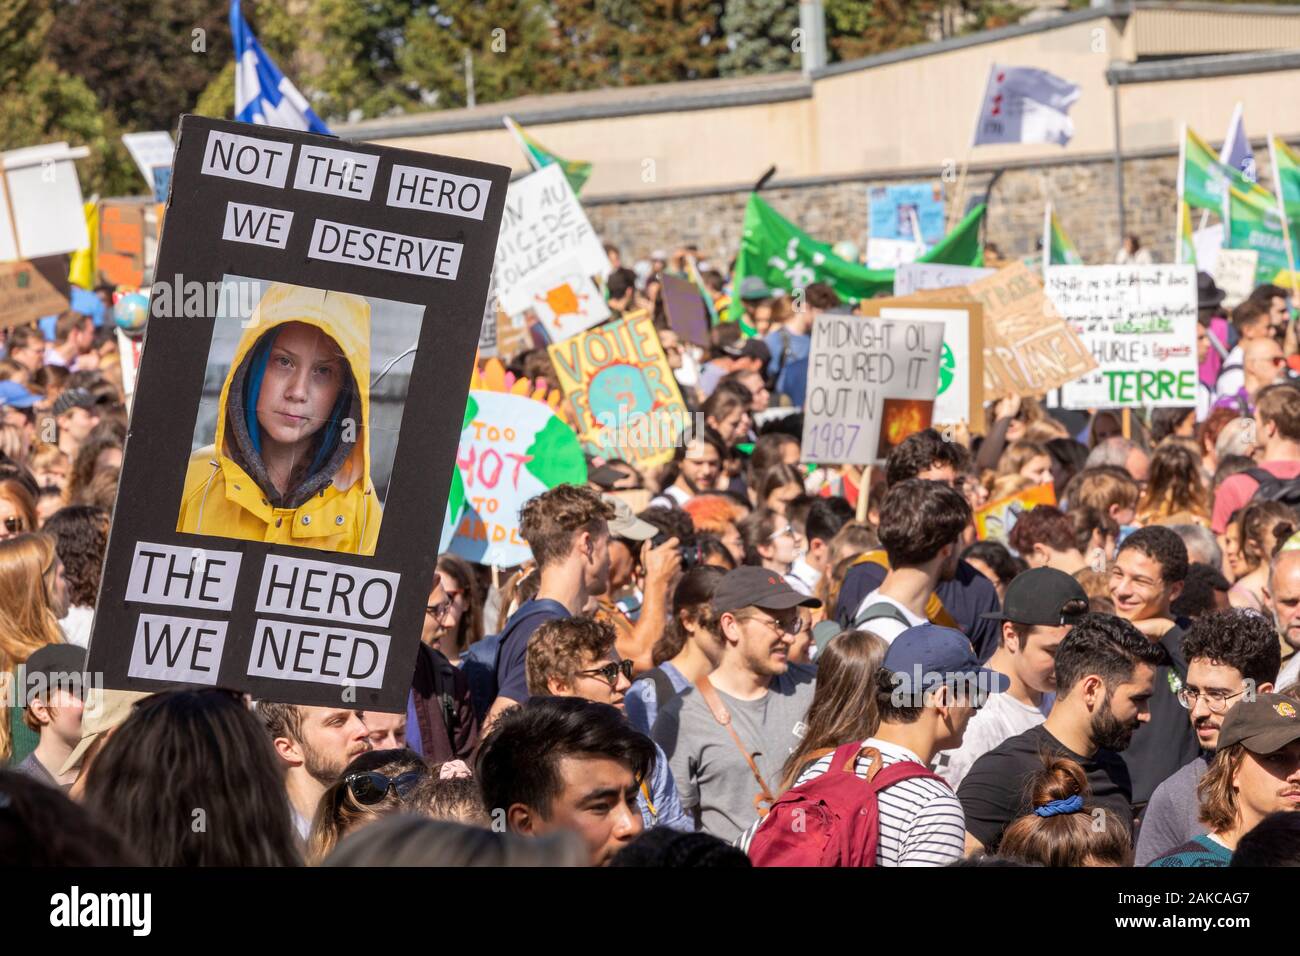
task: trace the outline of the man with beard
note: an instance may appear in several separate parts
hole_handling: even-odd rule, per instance
[[[1065,757],[1077,762],[1086,774],[1093,804],[1113,813],[1131,829],[1133,818],[1129,772],[1118,752],[1125,749],[1138,727],[1147,720],[1156,669],[1164,653],[1129,623],[1111,615],[1089,614],[1082,616],[1058,647],[1055,663],[1057,696],[1046,722],[1006,741],[977,760],[957,790],[965,812],[967,854],[996,851],[1006,827],[1017,818],[1032,811],[1030,780],[1042,771],[1044,754]]]
[[[972,516],[971,508],[964,496],[945,483],[909,478],[890,487],[880,508],[879,538],[888,558],[890,569],[881,584],[862,599],[852,623],[852,628],[865,628],[890,643],[906,629],[928,622],[926,608],[931,595],[939,582],[953,579],[959,558],[960,538]]]
[[[529,638],[545,621],[578,615],[608,589],[610,532],[608,522],[615,517],[615,509],[589,487],[563,484],[527,501],[520,511],[520,534],[530,546],[541,579],[536,597],[520,606],[507,622],[501,634],[496,659],[496,697],[484,721],[484,735],[505,710],[529,700],[526,667],[526,652]]]
[[[650,507],[683,508],[696,496],[717,491],[719,479],[730,454],[726,444],[714,430],[706,427],[703,432],[695,435],[677,447],[673,460],[665,471],[664,484],[659,495],[651,500]]]
[[[286,770],[286,787],[296,829],[305,841],[322,794],[335,782],[353,758],[372,749],[368,729],[360,712],[355,709],[298,705],[261,701],[256,704],[256,711],[271,737],[274,748]]]
[[[723,654],[718,668],[663,705],[652,729],[652,737],[667,755],[684,811],[695,819],[699,828],[730,843],[758,818],[759,803],[772,804],[785,760],[804,734],[803,721],[813,696],[814,670],[789,662],[789,649],[807,623],[799,607],[821,607],[820,600],[797,593],[778,573],[755,566],[743,566],[727,573],[717,585],[711,603],[723,640]]]
[[[1148,723],[1139,730],[1123,755],[1131,776],[1134,809],[1140,813],[1160,783],[1198,756],[1200,747],[1178,696],[1187,678],[1187,661],[1182,647],[1185,631],[1173,619],[1170,603],[1180,596],[1188,573],[1187,549],[1181,538],[1168,527],[1153,525],[1135,531],[1125,539],[1110,570],[1108,588],[1118,616],[1130,622],[1168,656],[1157,669]]]
[[[1239,703],[1271,691],[1281,658],[1274,628],[1261,614],[1245,609],[1231,609],[1201,616],[1189,629],[1182,647],[1187,659],[1187,678],[1177,696],[1196,734],[1203,753],[1158,785],[1142,817],[1134,865],[1142,866],[1204,833],[1197,787],[1211,765],[1226,714]]]
[[[1289,544],[1272,559],[1266,597],[1273,609],[1275,623],[1280,642],[1281,659],[1283,663],[1274,684],[1281,690],[1300,681],[1300,548],[1290,549]]]

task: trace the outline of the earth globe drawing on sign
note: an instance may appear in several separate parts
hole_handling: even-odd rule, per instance
[[[939,368],[939,375],[936,395],[943,395],[952,384],[956,369],[955,358],[948,343],[943,342]]]
[[[654,397],[644,375],[637,367],[625,364],[614,364],[598,372],[591,381],[588,392],[588,401],[591,414],[595,422],[604,424],[606,428],[616,428],[634,412],[647,414],[654,406]]]
[[[586,484],[587,464],[577,437],[546,402],[524,395],[473,389],[469,395],[443,530],[444,547],[470,561],[510,568],[531,558],[531,552],[517,532],[519,508],[530,498],[562,483]],[[497,436],[495,440],[484,440],[488,434]]]

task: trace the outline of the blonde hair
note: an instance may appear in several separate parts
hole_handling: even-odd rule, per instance
[[[1002,454],[996,474],[998,478],[1010,475],[1018,475],[1021,469],[1031,461],[1039,457],[1046,457],[1050,458],[1050,454],[1046,448],[1039,444],[1029,441],[1022,440],[1011,444]]]
[[[19,464],[25,464],[29,456],[29,447],[21,429],[11,424],[0,425],[0,453]]]
[[[0,541],[0,681],[7,685],[13,680],[13,670],[42,646],[65,642],[58,626],[46,577],[55,560],[55,546],[50,536],[30,532]],[[0,715],[0,763],[7,761],[13,752],[8,717]]]

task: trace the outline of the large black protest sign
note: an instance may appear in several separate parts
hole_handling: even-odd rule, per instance
[[[173,685],[221,685],[279,701],[397,711],[404,709],[427,602],[473,360],[482,324],[509,170],[504,167],[187,116],[182,120],[144,350],[88,664],[110,688],[154,690]]]

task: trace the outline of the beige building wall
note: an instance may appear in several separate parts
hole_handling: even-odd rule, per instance
[[[1108,67],[1158,55],[1300,48],[1300,15],[1224,11],[1191,3],[1178,9],[1140,6],[1127,18],[1095,17],[1021,35],[962,45],[843,72],[832,70],[811,82],[811,95],[774,102],[539,123],[528,128],[550,149],[567,158],[590,160],[594,169],[582,196],[589,203],[745,188],[774,163],[780,180],[938,177],[968,161],[974,169],[1029,163],[1059,164],[1110,154],[1114,149],[1114,89],[1106,81]],[[1185,120],[1211,143],[1220,141],[1236,102],[1246,103],[1246,129],[1257,138],[1270,131],[1300,138],[1300,72],[1294,71],[1129,84],[1118,87],[1124,153],[1177,149],[1180,124]],[[1049,144],[970,147],[976,118],[992,64],[1044,68],[1081,86],[1081,96],[1071,112],[1076,134],[1066,148]],[[519,148],[504,127],[482,130],[373,138],[378,143],[528,168]],[[639,96],[650,111],[666,96],[733,95],[753,80],[716,81],[528,99],[519,109],[565,110],[577,104],[636,110]],[[480,117],[495,107],[424,117],[431,123]],[[764,78],[763,83],[789,92],[801,82],[797,74]],[[368,138],[368,130],[383,124],[361,123],[350,135]]]

